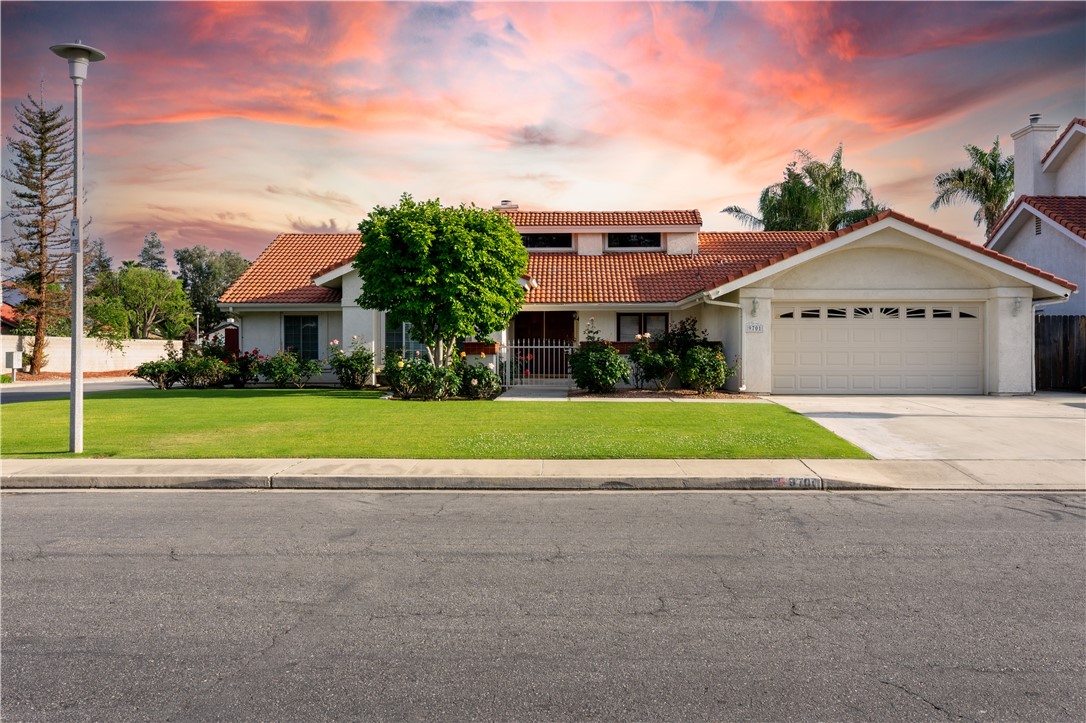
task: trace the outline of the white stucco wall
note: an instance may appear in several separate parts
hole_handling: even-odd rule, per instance
[[[318,354],[326,373],[312,379],[310,383],[327,384],[335,383],[336,377],[328,371],[326,362],[329,352],[329,341],[334,338],[342,338],[342,313],[334,309],[309,310],[305,309],[271,311],[234,311],[234,317],[239,325],[239,346],[244,351],[256,350],[265,355],[274,354],[283,349],[283,317],[289,315],[316,315],[318,319]]]
[[[84,338],[82,350],[82,364],[85,372],[96,372],[130,370],[145,362],[159,359],[165,356],[168,342],[159,340],[129,340],[124,342],[122,351],[113,351],[97,339]],[[47,337],[47,345],[44,352],[48,359],[42,371],[55,372],[69,372],[71,368],[71,337]],[[29,350],[33,342],[33,336],[5,336],[0,336],[0,344],[4,353],[11,351],[16,352],[16,369],[20,366],[22,352]],[[181,342],[174,342],[179,351]],[[10,369],[4,369],[2,373],[9,373]],[[5,356],[0,355],[1,363]]]
[[[1054,169],[1055,175],[1055,189],[1053,195],[1068,196],[1079,196],[1086,195],[1086,140],[1081,140],[1082,132],[1074,131],[1079,133],[1080,139],[1072,150],[1066,157],[1061,159],[1058,168]],[[1053,170],[1050,166],[1048,175],[1052,175]]]
[[[1000,252],[1077,284],[1080,288],[1067,302],[1040,307],[1040,313],[1052,315],[1086,315],[1086,242],[1077,241],[1045,219],[1041,220],[1041,234],[1035,234],[1035,225],[1031,220],[1023,225],[999,248]]]

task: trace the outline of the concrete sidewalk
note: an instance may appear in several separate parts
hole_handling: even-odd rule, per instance
[[[927,460],[484,460],[322,459],[220,459],[170,460],[66,459],[2,459],[3,490],[45,488],[329,489],[482,490],[913,490],[1086,492],[1086,463],[1080,460],[1041,461]]]

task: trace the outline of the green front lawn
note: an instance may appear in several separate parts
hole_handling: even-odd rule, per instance
[[[380,400],[380,393],[322,389],[174,390],[165,392],[149,389],[88,395],[85,399],[84,456],[139,458],[297,457],[602,459],[606,458],[868,458],[866,453],[798,414],[774,404],[719,403],[621,402],[407,402]],[[68,400],[4,404],[2,411],[0,453],[7,457],[67,456],[68,445]]]

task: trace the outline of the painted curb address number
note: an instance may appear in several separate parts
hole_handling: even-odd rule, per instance
[[[773,487],[780,488],[809,489],[818,489],[820,486],[820,479],[816,477],[782,477],[773,479]]]

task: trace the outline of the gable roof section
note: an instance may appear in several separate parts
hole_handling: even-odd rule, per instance
[[[575,227],[579,228],[590,227],[668,226],[701,226],[702,222],[699,210],[632,211],[588,212],[542,211],[498,210],[506,216],[518,227]]]
[[[933,235],[969,250],[1044,280],[1073,291],[1077,289],[1076,284],[1018,260],[927,225],[892,210],[888,210],[867,218],[855,224],[839,230],[824,233],[819,238],[803,244],[742,271],[722,278],[716,287],[732,283],[802,253],[887,220],[894,220],[926,233]]]
[[[1028,208],[1049,219],[1068,233],[1086,241],[1086,196],[1019,196],[1015,201],[1003,214],[997,222],[985,246],[994,249],[999,247],[1003,236],[1013,228],[1020,226],[1021,209]]]
[[[361,234],[281,234],[271,243],[242,275],[219,299],[219,303],[258,303],[276,304],[299,303],[338,303],[341,299],[341,290],[318,286],[312,283],[312,277],[343,264],[356,254],[361,246]]]
[[[1062,153],[1063,149],[1073,140],[1072,133],[1076,132],[1080,134],[1086,133],[1086,118],[1075,117],[1068,125],[1041,159],[1040,162],[1043,168],[1051,160]]]

